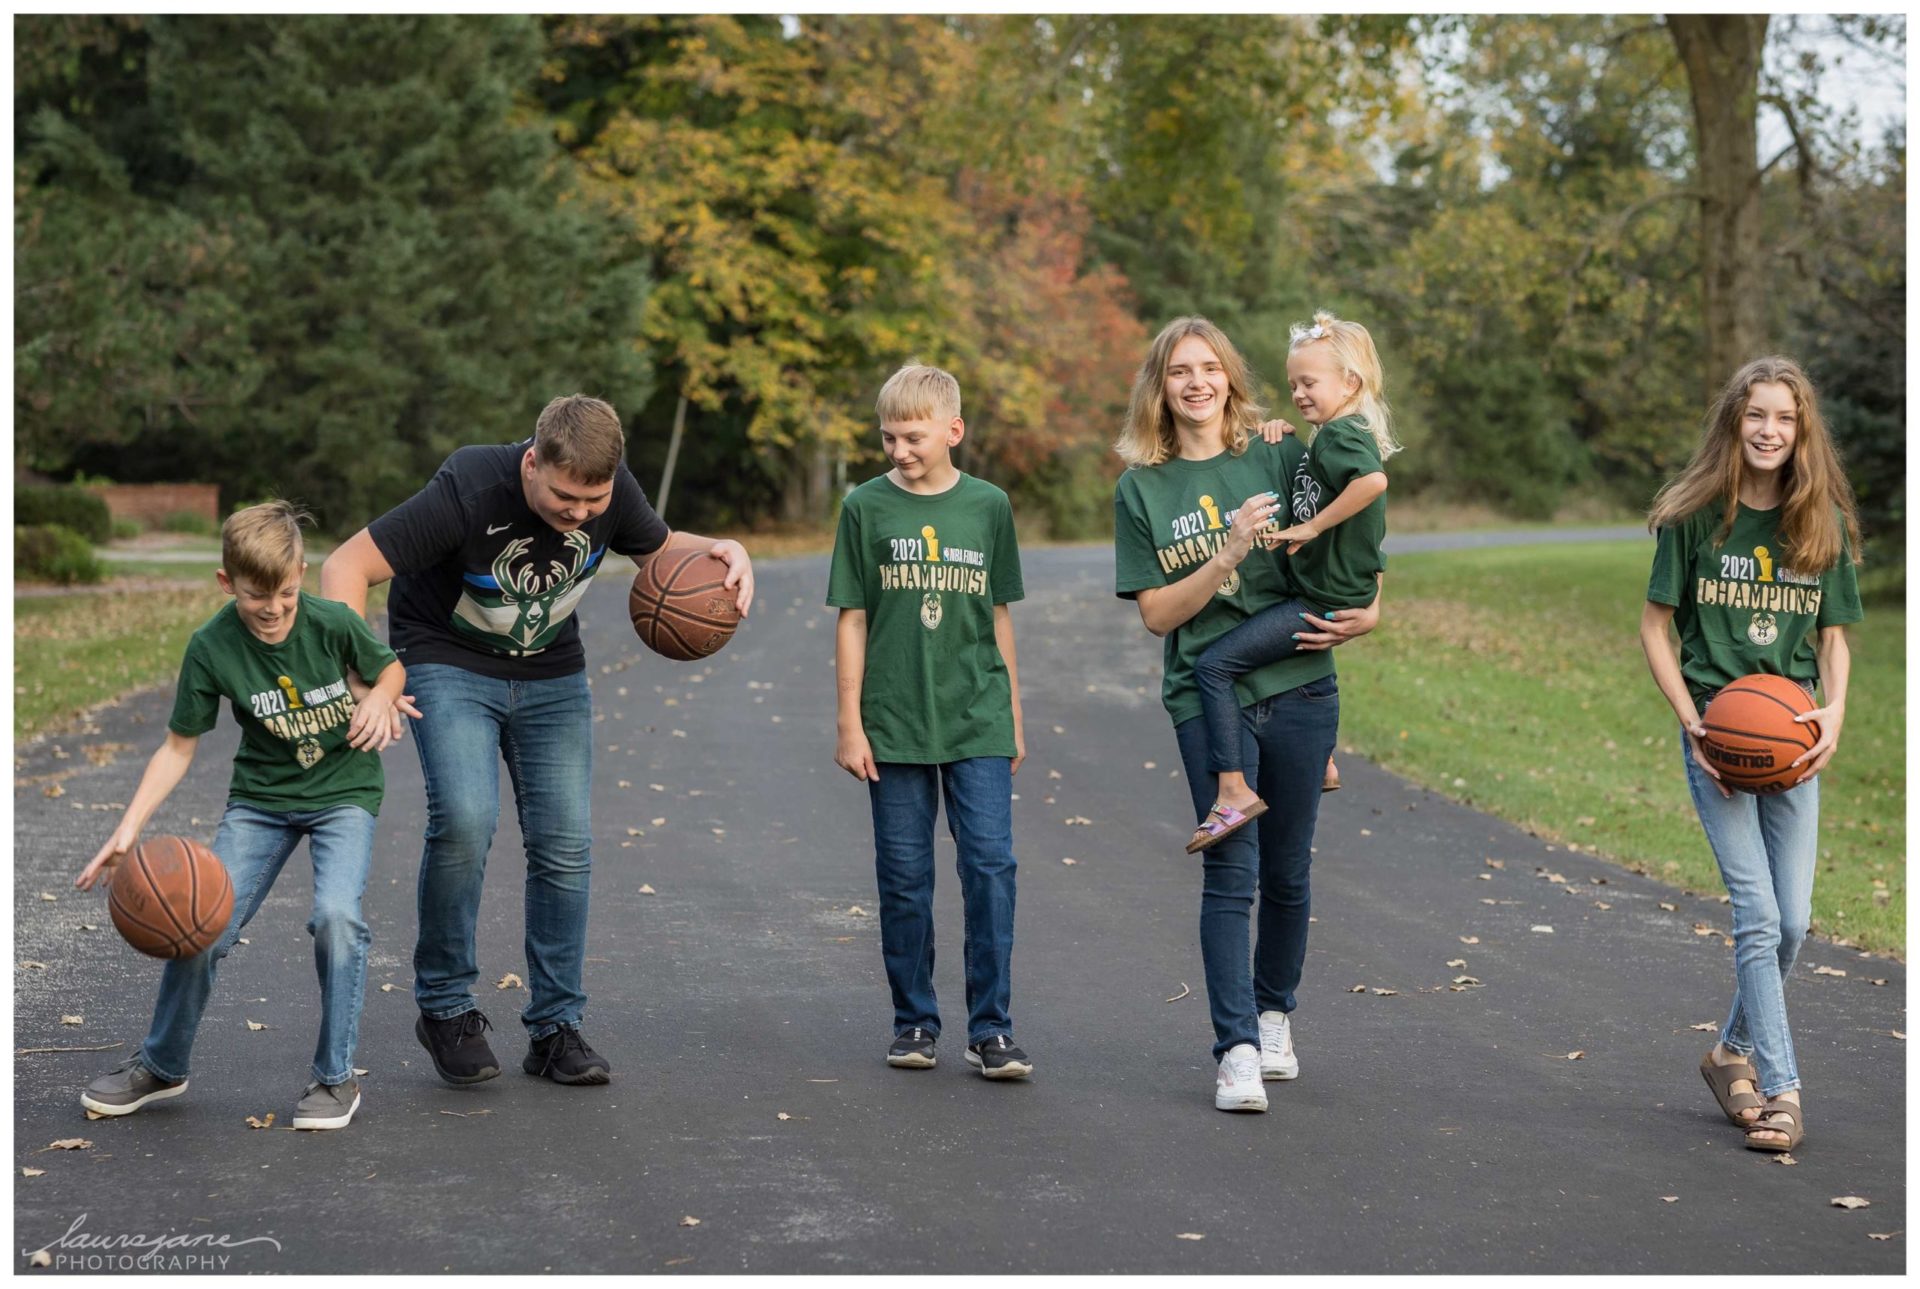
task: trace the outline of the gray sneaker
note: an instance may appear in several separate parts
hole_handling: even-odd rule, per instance
[[[322,1130],[343,1128],[350,1123],[360,1104],[360,1093],[356,1079],[350,1079],[338,1085],[310,1084],[296,1107],[291,1126],[297,1130]]]
[[[141,1064],[136,1058],[97,1078],[88,1085],[80,1099],[85,1108],[97,1114],[111,1116],[132,1114],[151,1102],[180,1095],[187,1090],[188,1081],[184,1079],[174,1082],[164,1081]]]

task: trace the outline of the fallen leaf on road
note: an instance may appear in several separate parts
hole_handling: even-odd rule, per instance
[[[1463,959],[1450,960],[1445,964],[1450,968],[1464,968],[1467,964],[1467,960]]]
[[[1473,945],[1480,943],[1479,937],[1475,936],[1463,936],[1458,938],[1462,944]]]
[[[492,1113],[491,1108],[467,1112],[457,1112],[449,1110],[440,1110],[440,1114],[452,1117],[480,1117]]]
[[[1492,880],[1492,875],[1488,873],[1482,873],[1477,875],[1477,880],[1484,880],[1488,881]]]
[[[83,1138],[57,1139],[36,1153],[44,1153],[51,1150],[71,1150],[90,1149],[93,1144],[90,1140]]]
[[[382,983],[379,989],[383,992],[392,992],[398,987],[391,983]]]
[[[366,1069],[353,1066],[352,1071],[355,1076],[365,1076],[371,1072]]]
[[[1186,1233],[1179,1233],[1174,1237],[1181,1240],[1196,1241],[1205,1239],[1207,1237],[1202,1233],[1184,1232]]]
[[[76,1026],[84,1024],[84,1017],[79,1015],[62,1015],[60,1018],[60,1024],[70,1026]]]
[[[656,817],[650,820],[651,826],[658,827],[664,826],[667,821],[665,817]]]
[[[792,1116],[786,1112],[778,1112],[776,1118],[781,1121],[787,1121],[792,1119]]]
[[[1456,986],[1465,987],[1477,986],[1482,983],[1479,979],[1470,975],[1463,975],[1455,977],[1451,983]]]
[[[1063,822],[1069,826],[1090,826],[1094,821],[1084,816],[1073,816],[1066,818]]]
[[[1668,1203],[1672,1203],[1677,1202],[1679,1196],[1663,1196],[1661,1201]]]
[[[1567,880],[1564,875],[1543,869],[1536,869],[1536,876],[1544,879],[1553,884],[1565,884]]]
[[[1504,869],[1505,865],[1504,861],[1492,858],[1486,858],[1484,862],[1486,866],[1495,869]]]
[[[1816,966],[1812,968],[1813,974],[1845,978],[1848,973],[1844,970],[1826,966]]]
[[[504,990],[520,988],[524,987],[524,982],[517,974],[508,972],[496,984],[496,990]]]
[[[1143,769],[1150,770],[1157,769],[1157,763],[1153,761],[1147,761],[1143,763]]]
[[[1873,1240],[1880,1241],[1890,1240],[1903,1232],[1900,1231],[1885,1233],[1869,1233],[1868,1238]]]
[[[1897,1030],[1891,1030],[1887,1032],[1896,1039],[1903,1040],[1906,1038],[1906,1034]]]
[[[245,1122],[252,1129],[267,1129],[272,1127],[276,1116],[274,1112],[269,1112],[264,1119],[251,1115],[246,1117]]]
[[[110,1117],[90,1109],[85,1109],[85,1119],[90,1122]]]
[[[1864,1208],[1870,1206],[1870,1201],[1864,1198],[1856,1196],[1841,1196],[1830,1199],[1830,1205],[1849,1210]]]
[[[630,782],[625,780],[617,780],[617,787],[624,789],[632,786]]]
[[[48,798],[58,798],[65,795],[65,789],[58,783],[46,785],[43,789],[43,795]]]
[[[1689,1030],[1710,1032],[1719,1029],[1718,1024],[1711,1022],[1703,1022],[1690,1025]]]
[[[649,783],[647,786],[652,790],[658,792],[663,792],[666,790],[663,784]]]
[[[47,964],[36,960],[23,960],[18,964],[21,969],[32,970],[47,970]]]
[[[1592,905],[1601,910],[1610,910],[1612,906],[1610,903],[1595,900]]]
[[[862,906],[854,905],[849,908],[848,915],[856,917],[864,917],[868,916],[867,911]]]
[[[1706,936],[1715,934],[1714,929],[1709,925],[1702,923],[1695,923],[1692,928],[1694,934],[1700,936]]]
[[[1377,996],[1397,996],[1399,991],[1392,989],[1375,987],[1371,989],[1371,993]]]
[[[1348,993],[1365,993],[1367,987],[1363,984],[1356,984],[1348,989]]]
[[[1583,1059],[1586,1054],[1584,1050],[1576,1050],[1567,1053],[1564,1059],[1571,1061]]]
[[[1162,1000],[1167,1003],[1171,1003],[1176,1002],[1190,995],[1192,991],[1186,982],[1182,982],[1181,991],[1173,996]]]
[[[45,1170],[23,1166],[21,1171],[24,1177],[35,1177],[45,1175]]]
[[[1787,1153],[1782,1153],[1774,1156],[1772,1162],[1785,1166],[1794,1166],[1799,1162]]]
[[[58,897],[50,892],[39,892],[39,899],[44,902],[57,902]]]
[[[1372,834],[1371,830],[1366,828],[1361,828],[1359,831],[1361,836],[1365,836],[1370,837]]]
[[[1070,857],[1063,857],[1062,861],[1063,865],[1074,866],[1079,862],[1075,859]]]
[[[840,1080],[836,1078],[811,1078],[806,1081],[811,1083],[822,1084],[827,1084],[836,1083]]]
[[[678,1224],[682,1227],[694,1227],[700,1225],[702,1219],[689,1215],[681,1218]]]
[[[1058,770],[1049,770],[1048,775],[1049,779],[1058,780],[1062,778],[1062,776]]]
[[[248,1019],[245,1022],[247,1029],[255,1032],[265,1030],[270,1027],[265,1024]]]
[[[1868,978],[1867,983],[1874,986],[1885,986],[1888,981],[1884,978]]]
[[[651,896],[657,894],[656,890],[649,884],[644,884],[639,888],[638,893]]]
[[[1530,931],[1534,933],[1545,934],[1551,934],[1555,931],[1552,926],[1543,924],[1538,924],[1530,927]]]
[[[1665,902],[1659,902],[1659,908],[1666,911],[1677,911],[1677,905]]]
[[[645,836],[644,830],[636,828],[630,827],[626,829],[626,835],[632,837]]]

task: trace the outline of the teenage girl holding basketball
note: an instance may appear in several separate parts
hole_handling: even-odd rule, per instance
[[[1700,446],[1683,471],[1657,494],[1648,522],[1659,538],[1639,634],[1654,679],[1679,720],[1689,790],[1731,897],[1737,983],[1728,1019],[1700,1069],[1726,1116],[1745,1131],[1748,1148],[1782,1153],[1802,1144],[1805,1124],[1783,986],[1808,929],[1817,849],[1819,773],[1833,756],[1844,718],[1850,662],[1844,627],[1862,617],[1855,575],[1859,532],[1853,496],[1805,373],[1789,358],[1771,357],[1750,362],[1733,376],[1712,406]],[[1734,794],[1703,754],[1701,712],[1719,689],[1753,672],[1780,675],[1812,692],[1817,678],[1827,703],[1795,720],[1818,723],[1819,737],[1793,764],[1804,768],[1795,785],[1774,795]],[[1670,621],[1678,629],[1678,652],[1668,634]]]

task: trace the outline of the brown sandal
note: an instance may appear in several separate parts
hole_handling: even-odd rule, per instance
[[[1190,854],[1205,850],[1248,825],[1266,812],[1268,808],[1264,800],[1257,799],[1243,811],[1223,803],[1216,803],[1206,818],[1196,830],[1185,851]]]
[[[1715,1098],[1728,1119],[1735,1125],[1745,1130],[1758,1120],[1743,1118],[1737,1112],[1744,1109],[1766,1110],[1766,1101],[1756,1091],[1734,1092],[1731,1084],[1744,1080],[1757,1090],[1758,1080],[1757,1072],[1749,1062],[1726,1065],[1715,1064],[1711,1051],[1702,1059],[1700,1070]]]
[[[1798,1148],[1804,1140],[1805,1133],[1801,1106],[1779,1099],[1768,1102],[1767,1107],[1756,1121],[1746,1126],[1747,1149],[1784,1154]],[[1788,1139],[1783,1143],[1772,1140],[1755,1140],[1758,1132],[1784,1134]],[[1780,1125],[1779,1119],[1785,1119],[1791,1124],[1790,1128]]]

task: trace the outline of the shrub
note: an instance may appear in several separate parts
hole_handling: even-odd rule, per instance
[[[117,518],[112,521],[111,532],[112,538],[116,540],[126,540],[138,537],[145,531],[142,525],[138,521],[122,518]]]
[[[92,545],[85,536],[61,525],[46,524],[15,527],[15,577],[26,580],[47,581],[64,585],[99,582],[104,577],[105,568],[94,555]]]
[[[166,515],[159,521],[159,529],[170,533],[206,536],[215,535],[219,532],[219,525],[201,514],[189,511],[176,511]]]
[[[104,499],[80,487],[57,486],[23,486],[15,488],[15,521],[17,525],[30,526],[58,525],[94,543],[105,543],[111,536],[111,517]]]

